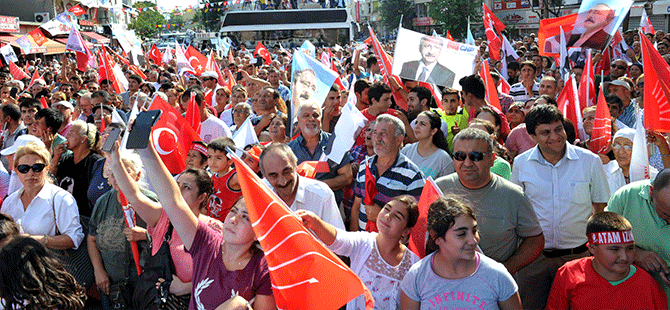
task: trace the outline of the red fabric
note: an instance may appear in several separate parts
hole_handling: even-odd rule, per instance
[[[583,71],[578,89],[578,95],[580,103],[580,108],[581,110],[596,103],[595,81],[594,79],[592,57],[589,52],[584,66]]]
[[[42,96],[39,101],[41,102],[43,108],[49,108],[48,104],[45,97],[43,96]],[[101,128],[101,132],[103,131]]]
[[[148,57],[157,64],[160,64],[162,60],[163,55],[162,54],[155,44],[153,44],[148,54]]]
[[[508,83],[506,79],[502,78],[501,81],[501,92],[509,95],[511,89],[511,85]]]
[[[230,63],[234,63],[235,61],[233,57],[232,50],[230,49],[229,48],[228,59]]]
[[[236,170],[234,168],[221,177],[212,176],[213,186],[213,191],[208,204],[208,216],[223,222],[237,200],[242,196],[242,192],[231,189],[228,185],[232,177],[236,174]]]
[[[610,67],[611,63],[610,58],[611,60],[610,53],[610,49],[608,46],[602,54],[602,57],[600,61],[595,65],[595,74],[600,74],[604,76],[609,75],[610,73]]]
[[[486,37],[489,45],[489,57],[496,60],[500,60],[500,51],[502,47],[502,41],[498,33],[506,27],[492,12],[485,4],[482,4],[484,9],[483,20]]]
[[[37,69],[36,67],[32,77],[30,83],[29,81],[29,86],[27,87],[29,90],[37,79],[42,79],[42,78],[39,74]]]
[[[11,61],[8,62],[8,63],[10,70],[11,75],[15,78],[13,79],[19,80],[27,78],[31,78],[28,75]]]
[[[186,120],[191,126],[196,133],[200,134],[201,128],[201,120],[200,109],[195,99],[195,93],[191,93],[190,99],[187,108],[185,115]]]
[[[484,82],[486,89],[486,100],[491,106],[495,107],[499,110],[502,110],[498,96],[497,89],[494,82],[489,70],[490,70],[489,66],[488,61],[483,61],[479,73]]]
[[[121,93],[126,91],[125,87],[121,83],[115,75],[114,70],[115,63],[109,54],[108,55],[105,48],[100,49],[100,65],[98,68],[99,77],[101,81],[105,79],[111,81],[113,88],[116,93]]]
[[[434,182],[432,178],[428,178],[422,192],[418,203],[419,215],[416,223],[411,232],[408,245],[409,249],[421,258],[425,257],[426,238],[427,228],[427,217],[429,208],[432,203],[442,196],[442,193]]]
[[[376,179],[374,175],[371,171],[368,163],[366,161],[365,184],[365,192],[366,194],[362,202],[366,205],[374,205],[374,198],[378,192],[376,186]]]
[[[372,45],[377,58],[379,61],[380,74],[382,75],[386,84],[390,84],[390,79],[393,78],[399,85],[403,85],[403,84],[399,77],[392,74],[392,61],[389,55],[384,51],[375,34],[372,28],[369,26],[370,39],[369,37],[370,43],[365,42]],[[402,95],[395,89],[392,90],[392,95],[397,106],[406,111],[408,110],[408,105],[406,101]]]
[[[143,80],[147,80],[147,76],[135,65],[131,65],[133,64],[129,65],[128,64],[128,69],[129,69],[135,74],[139,75]]]
[[[253,54],[262,57],[265,62],[265,64],[270,64],[272,60],[269,52],[265,46],[259,41],[258,40],[255,50]]]
[[[198,75],[202,74],[205,70],[205,67],[207,63],[207,57],[206,57],[192,46],[189,46],[187,50],[185,51],[185,55],[189,63],[196,73]]]
[[[578,98],[577,93],[573,86],[573,79],[571,75],[566,82],[557,100],[559,110],[562,112],[565,118],[570,120],[576,128],[578,128],[582,118],[581,113],[579,109],[579,102]]]
[[[231,72],[230,70],[226,70],[228,78],[228,86],[231,93],[233,88],[237,83],[236,84],[236,80],[234,76]]]
[[[329,172],[330,168],[327,162],[321,161],[304,161],[298,165],[297,169],[297,173],[302,176],[307,178],[314,179],[317,173]]]
[[[368,126],[366,125],[360,133],[356,140],[355,144],[356,146],[365,144],[365,128]],[[363,116],[368,120],[368,122],[376,120],[377,116],[375,116],[371,115],[368,111],[368,109],[366,109],[360,112],[364,115]],[[391,109],[390,108],[385,112],[381,114],[388,114],[396,116],[397,115],[403,112],[397,111],[399,110]]]
[[[131,249],[137,272],[138,276],[142,273],[142,268],[140,264],[140,259],[138,246],[137,241],[133,241],[129,243],[131,244]],[[123,192],[119,191],[119,202],[123,208],[123,209],[132,208],[128,202]],[[130,227],[130,222],[129,224],[126,216],[124,216],[126,227]],[[103,119],[103,126],[104,124],[104,117]],[[101,131],[105,131],[102,128]],[[134,222],[133,225],[134,227]]]
[[[644,108],[644,114],[645,128],[650,131],[655,131],[670,132],[670,105],[668,99],[670,96],[670,68],[645,35],[640,34],[642,49],[643,65],[645,69]]]
[[[646,271],[638,267],[634,275],[620,284],[613,286],[595,271],[592,265],[593,256],[566,262],[558,271],[552,285],[547,304],[546,309],[550,310],[567,309],[667,309],[667,298],[665,293],[658,283]]]
[[[506,28],[506,27],[490,9],[488,6],[484,5],[483,8],[484,9],[485,21],[489,21],[494,28],[496,32],[500,32]]]
[[[82,8],[77,4],[69,9],[68,10],[68,11],[73,13],[76,16],[84,15],[86,13],[84,9]]]
[[[612,124],[610,112],[606,101],[605,100],[602,88],[599,93],[596,109],[595,118],[593,122],[593,128],[590,140],[589,149],[596,154],[605,154],[606,150],[610,143],[612,138],[611,129],[612,131]]]
[[[184,160],[193,141],[201,140],[199,136],[181,114],[172,106],[157,95],[152,102],[150,110],[162,110],[163,113],[152,129],[153,133],[152,142],[158,151],[161,158],[170,172],[174,174],[180,173],[184,170],[185,166]]]
[[[39,46],[41,46],[49,40],[44,36],[44,35],[40,29],[41,28],[35,28],[35,29],[31,31],[28,33],[33,39],[35,43]]]
[[[375,304],[370,292],[353,271],[319,241],[305,228],[299,218],[295,217],[279,197],[235,154],[231,152],[231,156],[235,163],[241,188],[244,195],[248,213],[254,231],[263,249],[272,280],[274,297],[278,308],[285,309],[337,309],[358,296],[365,293],[366,309],[371,310]]]
[[[367,221],[366,224],[365,231],[368,232],[378,232],[378,228],[375,222],[371,221]]]
[[[560,57],[559,53],[549,52],[545,50],[545,44],[547,40],[552,37],[560,35],[560,31],[562,26],[564,32],[571,32],[574,26],[574,24],[577,18],[577,13],[573,14],[560,17],[544,19],[540,19],[540,25],[538,33],[538,42],[539,54],[545,56],[556,57]]]
[[[126,65],[130,65],[127,54],[122,49],[122,55],[117,54],[116,52],[111,49],[108,50],[122,62]]]
[[[437,107],[442,110],[444,111],[444,107],[442,105],[442,98],[440,94],[439,89],[437,85],[419,81],[418,84],[421,86],[425,87],[430,90],[436,101]]]
[[[448,29],[447,32],[446,37],[448,40],[455,41],[453,37],[450,33]]]

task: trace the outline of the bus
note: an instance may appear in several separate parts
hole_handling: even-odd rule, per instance
[[[353,25],[351,16],[346,9],[333,9],[268,10],[228,12],[224,15],[219,35],[220,39],[227,36],[234,41],[244,43],[252,43],[258,41],[269,47],[279,44],[286,48],[300,46],[306,40],[310,40],[315,46],[332,46],[336,44],[345,45],[353,38]]]

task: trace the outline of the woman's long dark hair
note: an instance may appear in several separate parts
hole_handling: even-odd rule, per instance
[[[5,309],[27,309],[31,310],[46,309],[60,309],[64,310],[83,309],[86,296],[85,289],[77,283],[74,277],[65,270],[63,266],[42,244],[30,237],[15,237],[4,246],[0,253],[0,296],[3,300]]]
[[[435,112],[431,110],[427,110],[420,113],[419,115],[424,115],[429,118],[431,129],[437,129],[437,132],[433,135],[432,139],[432,143],[439,148],[449,153],[448,145],[444,133],[441,129],[442,124],[442,120],[440,116]]]

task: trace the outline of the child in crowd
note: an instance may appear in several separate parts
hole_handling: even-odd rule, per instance
[[[462,129],[466,128],[468,125],[469,114],[466,110],[461,108],[460,103],[460,96],[457,90],[450,88],[445,88],[442,92],[442,106],[444,111],[438,109],[437,111],[448,126],[449,130],[446,134],[447,143],[449,147],[449,153],[453,153],[453,137]]]
[[[667,309],[667,298],[660,286],[646,271],[633,265],[636,250],[631,225],[623,216],[613,212],[601,212],[591,216],[587,223],[586,233],[588,237],[588,249],[593,256],[579,259],[568,262],[558,269],[549,297],[546,309]]]
[[[235,170],[232,166],[233,161],[228,158],[227,148],[234,150],[236,145],[232,139],[223,137],[219,137],[212,140],[207,146],[207,150],[208,158],[207,163],[212,174],[212,178],[214,185],[214,189],[208,205],[207,215],[218,220],[223,221],[235,202],[242,196],[241,188]]]

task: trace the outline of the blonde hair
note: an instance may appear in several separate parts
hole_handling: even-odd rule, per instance
[[[20,158],[26,155],[34,155],[40,157],[48,167],[50,164],[51,156],[49,151],[45,147],[33,142],[29,142],[24,146],[18,148],[15,154],[14,161],[14,167],[17,167]]]

